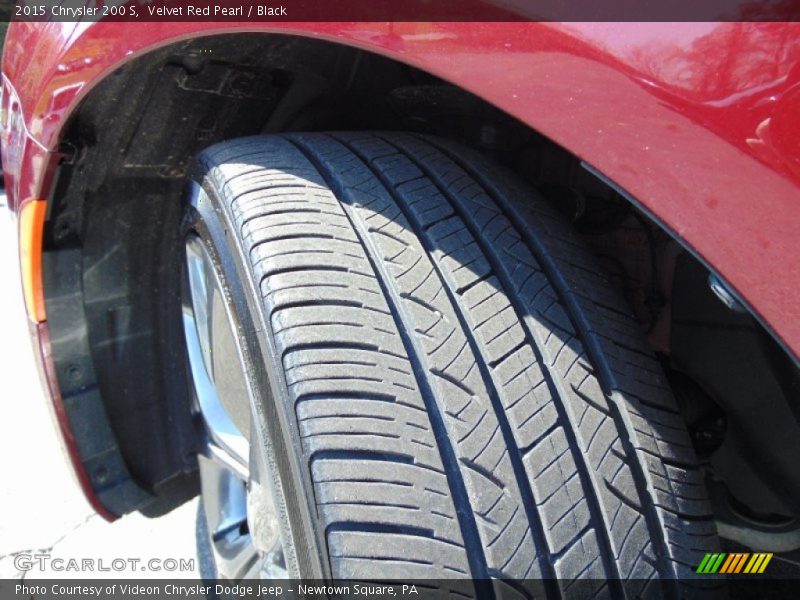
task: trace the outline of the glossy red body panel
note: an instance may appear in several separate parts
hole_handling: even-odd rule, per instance
[[[19,198],[46,192],[48,167],[42,148],[56,149],[65,120],[94,85],[120,64],[157,47],[190,37],[239,30],[289,33],[319,37],[379,53],[421,68],[474,92],[570,150],[626,190],[732,284],[735,289],[796,356],[800,354],[800,50],[800,23],[556,24],[520,23],[345,23],[228,24],[198,23],[96,24],[13,24],[6,45],[3,70],[18,92],[28,133],[37,141],[26,150],[40,159],[34,165],[27,154],[18,181]]]

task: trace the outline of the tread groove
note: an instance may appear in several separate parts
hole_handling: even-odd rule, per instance
[[[426,405],[451,489],[457,500],[456,505],[471,506],[463,482],[458,474],[457,460],[447,441],[447,433],[430,388],[425,378],[425,370],[420,353],[403,326],[403,318],[398,306],[401,299],[398,292],[391,289],[387,282],[391,280],[375,258],[375,250],[369,251],[369,245],[364,238],[364,232],[357,226],[357,219],[352,212],[354,207],[346,204],[343,191],[328,170],[302,141],[289,137],[283,137],[302,153],[317,169],[342,202],[345,213],[362,245],[366,249],[367,258],[375,272],[383,276],[376,278],[383,292],[399,331]],[[460,525],[473,578],[477,580],[487,579],[487,569],[474,518],[468,511],[458,511]],[[484,590],[488,598],[494,597],[490,590]]]
[[[466,215],[460,202],[447,190],[445,186],[428,167],[415,157],[408,153],[411,159],[422,172],[426,174],[454,209],[473,236],[492,266],[493,275],[504,281],[504,289],[508,294],[517,315],[526,314],[516,294],[496,256],[489,245],[482,241],[481,234]],[[585,484],[592,481],[588,466],[584,463],[582,452],[574,452],[580,477],[584,482],[584,490],[588,489],[587,493],[594,522],[603,524],[599,508],[591,486]],[[525,331],[525,341],[519,345],[526,344],[532,348],[539,364],[546,365],[540,349],[530,329],[526,324],[524,319],[519,319]],[[611,580],[619,580],[620,574],[613,561],[605,559],[604,564]],[[556,399],[554,403],[559,416],[558,422],[571,423],[560,402]],[[549,388],[553,391],[556,387],[556,376],[547,369],[543,369]],[[603,527],[601,537],[607,549],[608,555],[612,554],[611,550],[612,546],[609,532]],[[571,441],[570,446],[576,449],[580,447],[571,432],[572,427],[563,427]],[[558,398],[559,394],[553,392],[552,397]],[[522,454],[527,453],[528,449],[521,449]],[[619,587],[616,591],[623,591]]]
[[[627,454],[636,458],[636,450],[628,435],[629,430],[619,407],[624,401],[615,390],[614,379],[610,373],[610,368],[598,342],[591,337],[592,329],[576,299],[576,295],[570,288],[552,258],[542,246],[542,241],[533,236],[529,227],[525,227],[518,212],[511,206],[484,176],[443,145],[424,138],[447,156],[480,183],[494,202],[504,209],[509,218],[521,233],[524,239],[541,263],[552,285],[558,292],[562,300],[569,309],[569,313],[577,329],[583,333],[587,352],[593,359],[593,364],[600,367],[597,374],[607,398],[611,401],[612,414]],[[658,552],[658,571],[661,575],[660,584],[665,596],[676,599],[681,594],[672,569],[667,564],[670,559],[668,553]],[[660,547],[669,551],[655,506],[645,504],[643,512],[652,539],[657,540]],[[632,471],[635,485],[640,498],[649,496],[644,474],[645,468],[638,458],[634,462],[636,466]],[[630,315],[607,305],[603,305],[606,309],[611,310],[628,319]],[[597,304],[601,304],[594,300],[586,299]]]
[[[542,556],[539,560],[541,570],[545,579],[552,582],[555,578],[555,574],[547,558],[550,553],[539,515],[536,512],[536,506],[527,476],[504,410],[499,400],[494,382],[488,372],[488,365],[479,359],[481,355],[474,333],[465,321],[462,305],[454,298],[458,292],[450,287],[440,265],[434,259],[433,270],[438,276],[467,338],[467,342],[477,359],[480,376],[488,392],[507,450],[514,449],[509,454],[515,478],[521,494],[529,525],[529,530],[534,536],[536,547],[542,551]],[[418,222],[401,197],[396,188],[374,164],[375,158],[368,158],[351,144],[337,137],[338,141],[360,158],[378,180],[382,182],[398,206],[415,229],[420,232],[419,237],[423,247],[430,255],[433,251],[428,235],[433,227],[426,227]],[[476,462],[462,458],[460,462],[492,482],[501,490],[505,490],[505,484]],[[446,379],[470,394],[474,393],[468,387],[443,371],[432,370],[434,373]],[[557,586],[550,583],[547,587],[548,597],[559,597]],[[513,555],[500,568],[504,570]],[[538,534],[532,531],[533,526],[537,526]],[[524,541],[524,536],[519,541],[520,546]],[[485,451],[485,446],[479,454]]]

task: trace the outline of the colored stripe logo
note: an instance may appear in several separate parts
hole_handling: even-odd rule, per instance
[[[764,573],[767,566],[773,557],[773,553],[707,553],[697,568],[696,573],[703,574],[759,574]]]

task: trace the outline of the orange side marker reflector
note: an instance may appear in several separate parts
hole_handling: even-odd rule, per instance
[[[43,322],[46,318],[42,276],[43,233],[47,204],[45,200],[28,200],[21,207],[19,219],[19,235],[21,274],[24,299],[28,315],[35,323]]]

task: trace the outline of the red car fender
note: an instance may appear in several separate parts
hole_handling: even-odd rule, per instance
[[[125,62],[154,49],[186,38],[235,31],[259,31],[312,36],[359,47],[413,65],[473,92],[556,141],[631,195],[729,283],[795,356],[800,355],[800,169],[796,117],[800,112],[798,61],[800,54],[800,23],[557,24],[531,23],[195,23],[160,22],[144,24],[102,23],[14,24],[9,32],[3,68],[21,100],[27,131],[40,147],[55,151],[64,123],[82,99],[102,78]],[[18,175],[20,196],[44,189],[50,165],[41,163]]]

